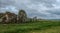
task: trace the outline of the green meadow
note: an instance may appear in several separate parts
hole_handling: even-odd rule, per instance
[[[55,19],[55,21],[45,20],[40,20],[42,21],[38,21],[26,23],[14,24],[0,24],[0,33],[60,33],[60,21],[56,21]]]

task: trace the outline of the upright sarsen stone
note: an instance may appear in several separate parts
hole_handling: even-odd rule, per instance
[[[20,10],[18,14],[19,22],[23,23],[27,21],[27,15],[25,11],[24,10]]]

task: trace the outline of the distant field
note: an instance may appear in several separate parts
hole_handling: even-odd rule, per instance
[[[60,21],[50,21],[40,20],[42,21],[35,22],[31,23],[33,22],[29,23],[24,23],[20,24],[22,23],[18,24],[0,24],[0,33],[60,33]]]

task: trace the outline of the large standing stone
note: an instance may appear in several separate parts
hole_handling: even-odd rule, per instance
[[[20,22],[24,23],[25,22],[27,21],[27,15],[25,11],[24,10],[20,10],[18,15],[19,21]]]

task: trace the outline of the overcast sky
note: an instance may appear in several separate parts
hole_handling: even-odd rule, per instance
[[[17,14],[19,9],[21,9],[25,10],[28,16],[31,17],[37,16],[39,18],[52,19],[60,19],[60,0],[0,0],[0,13],[5,12],[7,11],[12,12]]]

